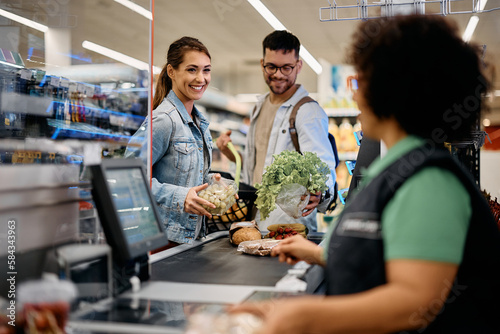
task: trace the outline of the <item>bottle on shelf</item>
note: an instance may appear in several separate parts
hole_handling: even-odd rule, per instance
[[[329,123],[328,130],[334,137],[337,144],[337,146],[340,140],[339,129],[339,128],[337,124],[336,123],[334,118],[329,118]]]
[[[344,118],[341,123],[339,127],[339,151],[342,151],[347,152],[355,150],[356,146],[357,146],[353,133],[353,126],[352,126],[347,118]]]

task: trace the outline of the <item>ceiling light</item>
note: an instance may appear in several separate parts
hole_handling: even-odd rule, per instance
[[[0,64],[2,64],[18,68],[24,68],[24,67],[19,65],[6,62],[2,61],[0,61]]]
[[[483,11],[485,7],[488,0],[477,0],[476,5],[476,11]]]
[[[475,15],[471,16],[462,38],[465,42],[469,42],[479,21],[479,17]]]
[[[287,30],[286,28],[266,6],[259,0],[247,0],[257,11],[275,30]],[[302,44],[301,46],[300,55],[304,60],[313,70],[315,72],[319,75],[322,71],[322,67],[319,63],[309,52]]]
[[[45,33],[50,29],[46,26],[20,16],[6,11],[1,9],[0,10],[0,15],[22,24],[30,27],[37,30]]]
[[[286,28],[276,17],[260,0],[248,0],[248,1],[259,13],[275,30],[286,30]]]
[[[496,97],[500,97],[500,90],[495,90],[494,94]]]
[[[145,62],[136,59],[121,53],[102,46],[88,41],[82,42],[82,47],[88,50],[96,52],[105,56],[111,58],[140,70],[144,70],[149,71],[149,64]],[[157,74],[161,72],[161,68],[153,66],[153,73]]]
[[[113,0],[116,2],[122,5],[139,14],[145,17],[150,20],[154,19],[152,18],[152,12],[136,4],[129,0]]]
[[[322,67],[319,62],[315,59],[303,45],[301,45],[300,54],[300,55],[304,60],[313,70],[318,75],[322,73]]]

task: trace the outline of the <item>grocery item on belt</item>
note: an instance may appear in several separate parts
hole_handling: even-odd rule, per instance
[[[271,251],[281,240],[265,239],[259,239],[261,240],[245,241],[240,243],[237,250],[247,254],[265,256],[270,255]]]
[[[262,235],[255,221],[249,222],[239,222],[231,224],[229,232],[229,241],[235,245],[239,245],[242,242],[262,239]]]
[[[308,230],[306,226],[302,224],[298,223],[291,224],[277,224],[269,225],[267,228],[270,232],[263,237],[266,238],[270,238],[280,240],[296,235],[300,235],[306,238]]]
[[[234,181],[223,178],[218,181],[212,179],[208,187],[205,189],[198,192],[198,196],[210,202],[216,206],[216,208],[212,208],[204,205],[203,206],[210,214],[215,215],[221,215],[230,209],[232,205],[236,203],[236,195],[238,191],[238,187],[236,185]]]

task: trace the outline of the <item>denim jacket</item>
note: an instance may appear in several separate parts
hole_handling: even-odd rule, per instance
[[[191,243],[198,235],[202,225],[202,216],[184,212],[184,202],[189,189],[207,182],[209,178],[208,174],[212,159],[212,139],[209,129],[209,121],[194,107],[192,113],[199,121],[199,128],[188,114],[183,104],[172,90],[153,112],[152,119],[153,134],[152,143],[152,192],[156,199],[160,215],[167,232],[168,240],[180,243]],[[133,137],[147,137],[147,118]],[[208,149],[208,166],[204,166],[204,143]],[[145,162],[147,150],[141,149],[141,157]]]
[[[336,179],[335,166],[335,160],[328,137],[328,117],[322,108],[316,103],[306,103],[300,107],[296,117],[296,127],[301,151],[315,152],[330,168],[330,176],[326,183],[332,195],[334,191],[334,184]],[[274,154],[278,154],[285,150],[296,151],[289,132],[289,117],[294,105],[301,99],[309,94],[303,86],[299,86],[294,95],[280,106],[276,114],[270,136],[263,170],[272,163]],[[248,132],[242,171],[242,181],[253,186],[253,172],[255,164],[255,125],[262,106],[268,94],[259,96],[255,111],[251,117],[251,124]],[[278,207],[273,211],[265,221],[261,221],[259,212],[256,217],[260,230],[265,230],[269,224],[301,223],[307,226],[310,231],[316,231],[316,211],[324,212],[328,205],[329,201],[322,201],[315,211],[308,216],[295,219],[289,216]]]

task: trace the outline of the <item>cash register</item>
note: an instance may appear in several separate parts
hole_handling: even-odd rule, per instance
[[[208,309],[221,313],[226,305],[218,303],[202,303],[150,298],[134,292],[134,281],[147,282],[150,276],[149,252],[167,245],[168,239],[156,207],[156,203],[150,189],[142,161],[135,159],[109,159],[90,167],[92,174],[92,194],[106,240],[112,251],[113,267],[113,298],[101,301],[73,312],[70,321],[72,332],[77,334],[112,333],[182,333],[189,313],[193,310]]]
[[[254,299],[279,297],[282,293],[275,294],[274,281],[266,285],[256,279],[255,284],[244,284],[249,281],[238,272],[252,264],[253,271],[274,269],[280,267],[272,276],[276,276],[276,282],[287,273],[288,267],[285,263],[281,266],[276,258],[260,258],[239,254],[234,246],[230,244],[227,238],[227,231],[220,239],[216,236],[219,232],[210,235],[199,241],[194,241],[192,245],[183,245],[161,252],[175,254],[164,257],[161,253],[148,256],[148,252],[166,245],[168,241],[156,208],[156,202],[153,196],[141,161],[125,159],[103,160],[101,164],[91,167],[92,175],[93,196],[104,233],[113,255],[114,297],[88,306],[73,313],[70,319],[71,330],[73,334],[156,333],[183,333],[191,316],[196,312],[224,313],[228,304],[240,302],[249,296]],[[182,271],[183,277],[191,276],[192,280],[177,280],[168,274],[174,271]],[[228,268],[236,268],[230,271],[232,277],[237,276],[237,281],[228,280],[226,272],[219,272]],[[130,281],[141,281],[140,289],[135,291]],[[207,282],[207,278],[219,277],[215,280]],[[154,274],[149,274],[152,266]]]
[[[134,280],[147,281],[149,277],[148,253],[153,250],[167,245],[168,241],[166,233],[160,220],[155,201],[151,193],[144,169],[142,161],[138,159],[105,159],[98,165],[91,166],[92,178],[92,194],[99,216],[100,222],[108,244],[111,248],[113,261],[114,296],[130,288]]]

